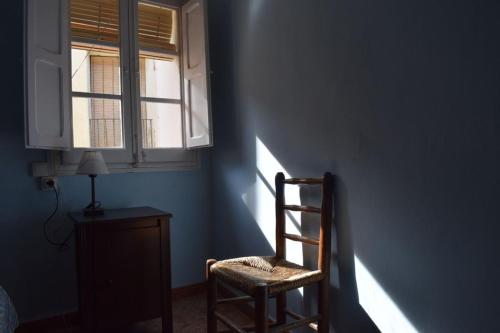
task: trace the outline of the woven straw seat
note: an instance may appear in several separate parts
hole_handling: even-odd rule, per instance
[[[243,257],[220,261],[210,267],[211,273],[215,274],[219,279],[245,292],[250,295],[254,294],[255,288],[259,285],[266,284],[269,288],[269,294],[274,295],[281,292],[301,287],[308,284],[317,282],[323,280],[324,274],[319,270],[309,270],[299,265],[275,257],[267,256],[262,257],[256,256],[251,257]]]

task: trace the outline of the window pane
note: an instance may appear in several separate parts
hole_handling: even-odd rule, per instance
[[[182,121],[181,108],[179,104],[156,103],[150,102],[141,102],[142,139],[143,148],[182,148]]]
[[[180,74],[178,58],[176,57],[166,57],[162,59],[155,59],[155,58],[143,56],[144,53],[141,53],[140,62],[140,83],[141,97],[167,98],[172,99],[180,99]]]
[[[82,92],[121,95],[120,60],[118,49],[114,50],[110,48],[104,49],[91,46],[85,48],[74,45],[72,49],[72,90],[76,92]]]
[[[79,148],[123,148],[123,135],[122,122],[121,101],[112,99],[73,97],[73,125],[74,147]]]
[[[139,2],[138,9],[138,34],[139,48],[144,50],[167,51],[177,51],[177,14],[175,10],[165,7],[148,3]]]

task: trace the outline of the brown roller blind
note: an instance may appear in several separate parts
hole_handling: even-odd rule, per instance
[[[138,25],[138,35],[139,45],[141,49],[152,49],[159,50],[176,51],[176,12],[171,9],[147,3],[139,2]]]
[[[122,146],[122,141],[121,108],[120,101],[111,99],[92,98],[91,100],[90,135],[92,147],[118,147]],[[120,94],[120,80],[119,73],[120,63],[118,57],[102,56],[90,56],[91,82],[92,91],[97,93]]]
[[[71,31],[73,37],[84,39],[90,42],[100,41],[109,42],[115,44],[119,44],[119,8],[117,0],[71,0]]]
[[[74,38],[82,39],[90,43],[102,41],[118,45],[119,43],[119,29],[120,25],[118,0],[71,0],[71,31]],[[140,49],[162,51],[176,51],[177,24],[176,11],[169,8],[143,2],[139,2],[138,11],[138,38]]]

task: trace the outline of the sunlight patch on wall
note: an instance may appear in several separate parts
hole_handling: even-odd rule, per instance
[[[377,326],[383,333],[419,333],[410,322],[371,274],[357,256],[355,256],[355,266],[356,280],[360,304]]]
[[[272,247],[274,251],[276,251],[275,242],[275,226],[273,222],[274,220],[274,196],[272,192],[271,193],[260,177],[257,177],[256,182],[241,195],[243,201],[248,208],[257,224],[269,243]]]
[[[262,5],[264,4],[264,0],[253,0],[248,3],[249,8],[248,9],[249,17],[249,21],[250,25],[253,25],[259,16],[260,12],[262,9]]]
[[[277,172],[283,172],[286,178],[291,178],[285,169],[258,137],[256,137],[256,181],[241,194],[241,198],[248,208],[259,227],[269,243],[275,252],[275,191],[274,178]],[[303,259],[302,243],[287,241],[287,260],[302,265]],[[286,229],[288,233],[300,234],[300,225],[301,217],[300,212],[294,212],[286,217]],[[291,203],[300,204],[300,194],[298,186],[285,186],[285,197],[287,203]]]

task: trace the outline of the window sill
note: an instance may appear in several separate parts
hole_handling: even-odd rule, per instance
[[[192,170],[198,168],[200,164],[198,151],[194,151],[193,154],[190,154],[191,158],[181,161],[150,162],[132,163],[108,163],[107,165],[110,173],[127,173],[150,172],[180,171],[187,170]],[[47,155],[47,160],[44,162],[33,162],[31,166],[32,168],[32,176],[35,177],[60,176],[67,176],[76,175],[78,166],[77,164],[63,164],[62,161],[61,152],[51,151]]]

